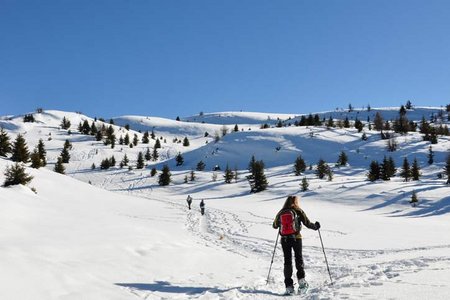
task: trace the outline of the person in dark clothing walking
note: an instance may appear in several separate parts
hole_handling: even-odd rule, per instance
[[[200,203],[201,214],[204,215],[205,211],[205,204],[203,198]]]
[[[288,196],[282,208],[278,213],[273,223],[273,228],[278,229],[282,225],[281,223],[280,216],[287,210],[295,211],[294,217],[295,216],[298,226],[298,232],[285,236],[281,235],[281,241],[284,257],[284,281],[286,288],[286,294],[290,294],[294,293],[294,283],[292,279],[293,270],[292,261],[292,249],[294,252],[295,264],[297,271],[296,276],[298,280],[299,288],[299,292],[307,288],[308,284],[305,279],[304,264],[302,254],[302,237],[300,233],[301,224],[304,224],[307,228],[315,230],[320,229],[320,223],[318,222],[313,223],[309,220],[304,211],[300,208],[297,196]]]
[[[191,196],[189,194],[186,200],[188,205],[189,210],[191,210],[191,208],[192,200],[193,200]]]

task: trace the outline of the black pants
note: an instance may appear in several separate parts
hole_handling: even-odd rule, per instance
[[[284,255],[284,275],[285,279],[284,281],[286,287],[293,287],[292,273],[293,275],[292,256],[292,249],[294,252],[295,260],[295,264],[297,271],[296,276],[297,274],[297,279],[301,279],[305,277],[304,264],[302,254],[302,239],[288,238],[281,238],[281,243]]]

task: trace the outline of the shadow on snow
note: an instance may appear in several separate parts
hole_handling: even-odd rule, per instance
[[[115,285],[126,288],[134,290],[146,291],[153,292],[170,293],[175,294],[184,294],[188,295],[201,294],[206,292],[218,294],[219,293],[224,293],[232,290],[236,290],[241,293],[248,294],[256,294],[275,295],[279,295],[270,291],[261,290],[243,289],[239,287],[227,288],[225,289],[206,287],[178,286],[166,281],[157,281],[153,283],[116,283]]]

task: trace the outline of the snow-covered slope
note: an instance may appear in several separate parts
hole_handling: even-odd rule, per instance
[[[220,130],[225,122],[200,123],[131,116],[114,118],[116,135],[135,134],[141,138],[144,131],[153,129],[162,139],[161,157],[142,170],[114,167],[108,170],[90,169],[91,164],[114,155],[119,162],[126,152],[134,164],[138,152],[153,147],[155,140],[132,147],[117,144],[114,149],[76,131],[79,122],[95,120],[80,114],[54,111],[35,114],[36,123],[23,123],[21,116],[0,118],[0,124],[13,139],[17,133],[23,133],[31,149],[41,137],[45,141],[49,165],[38,170],[27,168],[27,172],[35,177],[29,186],[0,187],[0,254],[2,258],[0,276],[4,287],[0,290],[0,299],[276,299],[283,290],[283,258],[278,244],[269,285],[265,283],[277,232],[271,228],[273,217],[281,207],[287,195],[296,194],[301,197],[301,205],[311,220],[322,222],[321,232],[334,284],[330,284],[318,233],[303,228],[306,275],[311,287],[307,299],[447,299],[450,292],[448,281],[450,274],[450,200],[446,178],[438,179],[450,146],[449,137],[439,137],[439,144],[433,145],[435,163],[430,166],[426,163],[429,143],[423,141],[419,133],[411,133],[397,138],[400,150],[390,153],[376,131],[366,131],[369,140],[363,141],[355,129],[327,129],[323,127],[293,127],[259,129],[258,122],[237,123],[243,130],[228,133],[217,143],[203,133]],[[399,167],[404,156],[419,159],[423,175],[419,181],[404,182],[398,176],[386,182],[369,183],[365,178],[370,160],[381,160],[384,155],[392,155]],[[265,162],[269,186],[265,192],[250,194],[245,176],[251,154]],[[317,179],[312,169],[300,176],[293,176],[292,163],[298,155],[314,166],[321,157],[333,166],[333,182]],[[68,177],[51,171],[66,138],[73,143],[70,163],[66,165]],[[160,187],[148,171],[154,166],[159,170],[163,163],[168,163],[172,171],[172,185]],[[212,166],[219,165],[224,169],[227,163],[240,171],[236,182],[224,184],[221,172],[212,171]],[[184,184],[184,179],[201,159],[208,166],[204,172],[196,172],[196,180]],[[342,150],[349,155],[349,166],[335,168],[334,163]],[[64,116],[72,122],[71,135],[58,127]],[[4,181],[3,170],[13,162],[0,157],[0,182]],[[301,193],[299,182],[305,176],[310,182],[310,191]],[[183,152],[185,164],[176,168],[173,155]],[[421,201],[415,209],[408,203],[414,190]],[[206,200],[206,214],[202,217],[197,207],[201,198]],[[187,136],[192,144],[186,148],[173,139]],[[188,211],[185,200],[189,193],[194,199],[193,209]],[[408,118],[419,120],[428,107],[414,115],[408,111]],[[396,109],[384,109],[389,114],[398,113]],[[243,117],[252,118],[251,114],[241,113]],[[218,175],[217,181],[212,181],[213,173]],[[35,187],[37,194],[33,193],[29,187]],[[123,128],[128,123],[130,132]]]

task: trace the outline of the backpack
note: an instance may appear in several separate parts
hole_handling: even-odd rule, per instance
[[[299,233],[301,225],[298,220],[296,211],[293,209],[284,209],[286,210],[282,210],[279,214],[279,221],[280,227],[279,232],[281,236],[286,236],[295,235]]]

